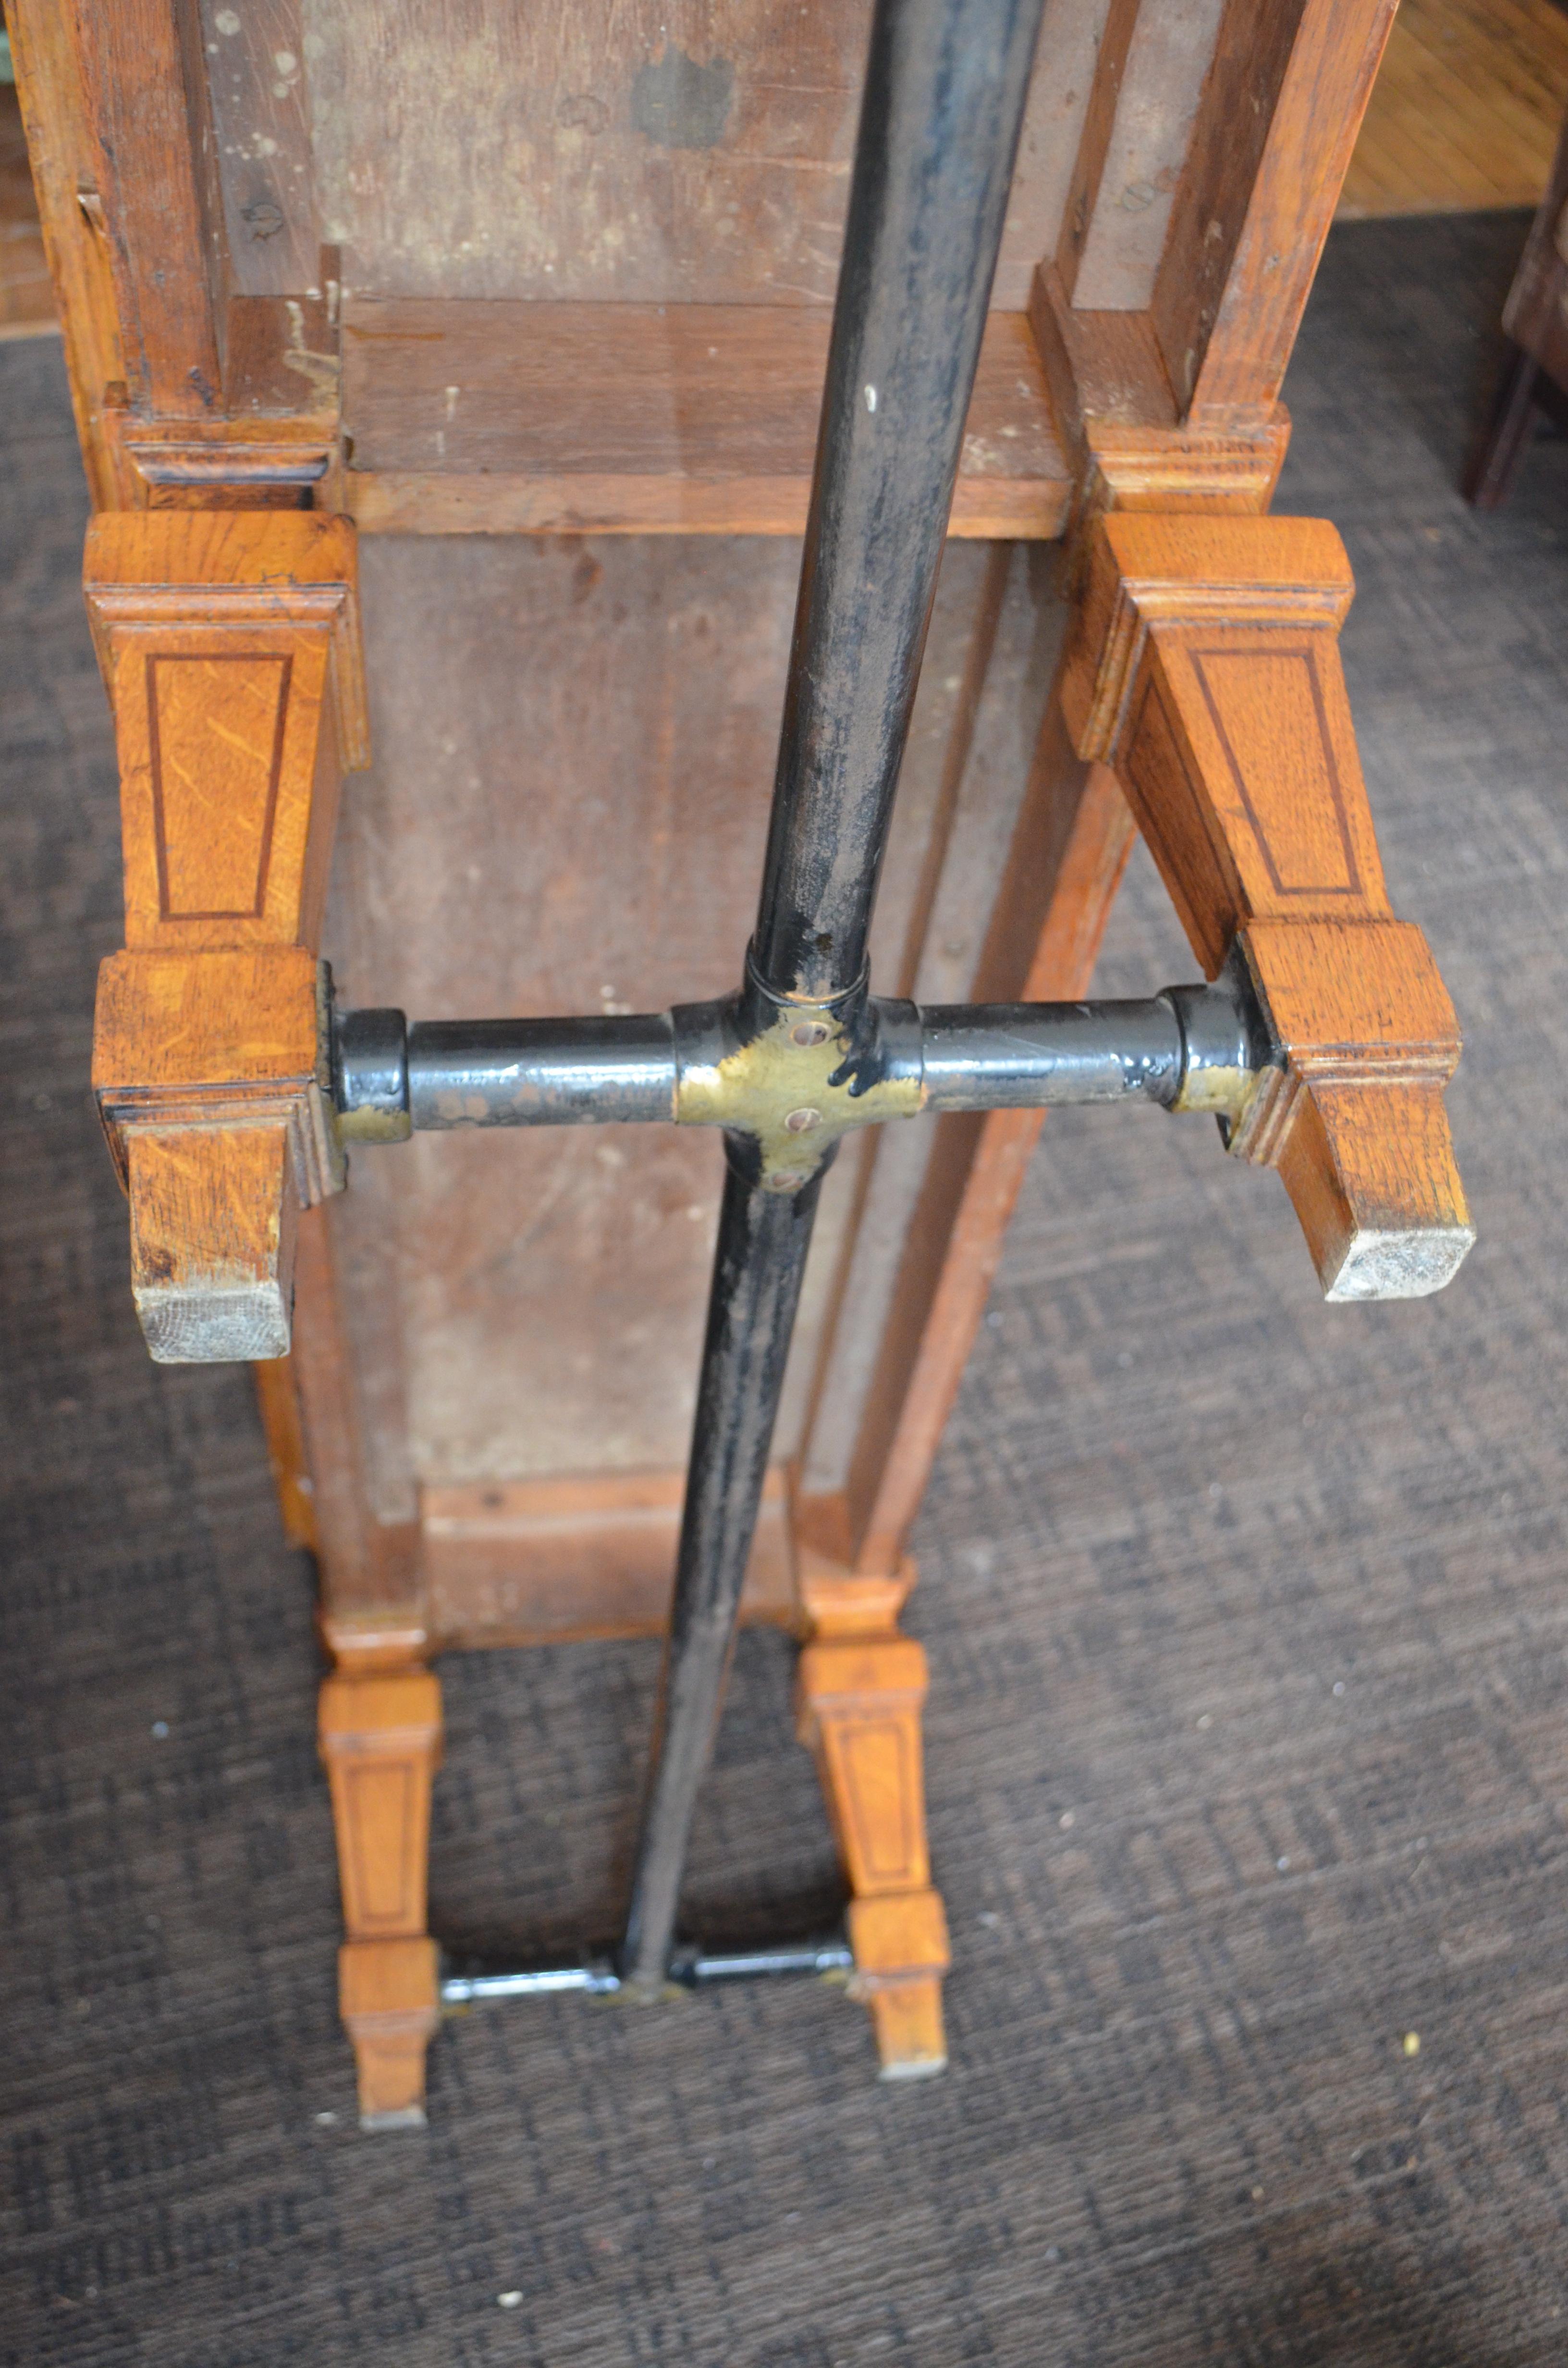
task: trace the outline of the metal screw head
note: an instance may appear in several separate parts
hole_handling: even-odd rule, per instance
[[[808,1020],[798,1023],[790,1031],[790,1042],[801,1048],[814,1047],[825,1042],[830,1032],[827,1023],[821,1020]]]
[[[822,1113],[813,1108],[807,1107],[794,1110],[787,1115],[784,1121],[787,1131],[796,1134],[802,1133],[820,1125],[822,1121]]]

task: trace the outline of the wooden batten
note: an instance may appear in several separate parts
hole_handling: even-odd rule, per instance
[[[344,498],[364,531],[801,533],[804,527],[830,327],[826,307],[686,303],[677,305],[515,303],[407,300],[350,302],[344,315],[344,425],[353,450]],[[995,312],[987,325],[952,516],[952,532],[970,537],[1051,538],[1062,531],[1070,487],[1027,316]]]
[[[152,416],[200,419],[222,412],[223,392],[222,313],[227,296],[228,257],[196,0],[132,0],[112,6],[74,0],[74,28],[85,109],[97,159],[96,187],[102,201],[131,401]]]
[[[106,392],[112,385],[123,386],[126,366],[97,172],[97,157],[88,124],[69,15],[52,0],[8,0],[6,18],[40,226],[64,344],[74,415],[93,507],[108,509],[119,496],[106,427]]]
[[[1228,0],[1151,308],[1172,381],[1191,428],[1233,429],[1244,420],[1263,424],[1277,400],[1398,0]]]

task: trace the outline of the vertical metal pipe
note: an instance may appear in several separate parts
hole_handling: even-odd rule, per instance
[[[733,1156],[727,1163],[657,1730],[621,1963],[622,1975],[631,1988],[655,1993],[665,1981],[690,1825],[721,1704],[822,1176],[794,1194],[781,1194],[747,1180]]]
[[[754,959],[758,974],[776,992],[824,999],[853,985],[864,967],[870,916],[937,580],[1023,115],[1042,0],[881,0],[875,13],[829,358]]]
[[[769,995],[827,1003],[860,983],[879,872],[936,584],[1013,168],[1042,0],[877,0],[820,427],[769,836],[751,966],[764,992],[752,1010]],[[731,1141],[654,1752],[620,1964],[630,1990],[654,1993],[666,1982],[691,1817],[717,1720],[820,1183],[820,1173],[797,1192],[763,1190],[741,1144]]]

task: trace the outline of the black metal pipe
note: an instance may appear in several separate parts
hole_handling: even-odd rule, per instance
[[[750,1147],[728,1137],[726,1170],[658,1714],[620,1966],[629,1987],[649,1995],[666,1986],[687,1836],[721,1704],[823,1171],[798,1191],[779,1194],[747,1177]]]
[[[943,545],[1028,89],[1041,0],[880,0],[873,22],[807,528],[770,831],[753,951],[759,978],[775,992],[824,1001],[854,986],[864,970],[870,916]]]
[[[1021,123],[1041,0],[876,0],[835,314],[767,854],[748,975],[755,1030],[774,1026],[778,996],[847,1003],[858,993],[878,877],[944,540]],[[823,1169],[793,1190],[768,1191],[756,1175],[756,1146],[731,1134],[661,1703],[620,1964],[630,1986],[650,1995],[667,1984],[690,1822],[719,1712]]]
[[[930,1008],[920,1011],[924,1107],[949,1110],[1122,1100],[1135,1096],[1170,1107],[1181,1090],[1185,1038],[1175,1009],[1161,998],[1101,1004]]]
[[[358,1121],[377,1121],[380,1140],[398,1139],[392,1121],[400,1115],[416,1131],[463,1127],[671,1121],[679,1115],[682,1064],[712,1062],[710,1033],[688,1027],[688,1014],[707,1015],[706,1006],[672,1013],[627,1017],[415,1023],[402,1040],[403,1016],[393,1010],[349,1014],[341,1025],[336,1060],[337,1104],[352,1141]],[[1238,1091],[1270,1054],[1249,989],[1229,973],[1214,985],[1168,988],[1155,998],[1058,1004],[915,1008],[869,997],[861,1013],[862,1035],[899,1036],[918,1064],[924,1108],[938,1110],[1042,1106],[1140,1098],[1171,1107],[1187,1091],[1197,1072],[1224,1071]]]
[[[673,1020],[665,1013],[625,1017],[415,1023],[408,1031],[407,1068],[409,1113],[415,1131],[468,1126],[669,1121],[675,1116],[676,1067]]]

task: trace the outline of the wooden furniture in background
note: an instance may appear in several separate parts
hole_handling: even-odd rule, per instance
[[[53,295],[35,201],[18,99],[14,86],[0,80],[0,341],[51,332],[57,327]]]
[[[757,0],[536,11],[457,0],[435,42],[419,10],[345,0],[217,10],[203,0],[9,0],[39,198],[95,505],[87,584],[116,712],[125,789],[128,947],[106,970],[96,1076],[131,1195],[136,1294],[155,1352],[254,1355],[289,1531],[317,1554],[329,1677],[321,1711],[346,1892],[343,1999],[369,2120],[416,2117],[437,1991],[423,1882],[441,1650],[661,1629],[692,1408],[719,1178],[718,1147],[684,1131],[455,1135],[356,1156],[340,1193],[310,1032],[318,944],[347,1000],[432,1017],[648,1009],[727,992],[737,977],[758,875],[869,12],[865,0],[778,14]],[[1330,1292],[1436,1287],[1470,1238],[1438,1099],[1458,1040],[1421,939],[1388,916],[1333,644],[1350,582],[1332,533],[1263,520],[1290,433],[1279,386],[1392,14],[1392,0],[1049,0],[871,951],[878,987],[931,1003],[1082,996],[1138,821],[1209,971],[1244,931],[1290,1056],[1265,1128],[1236,1147],[1280,1167]],[[924,1836],[921,1649],[898,1633],[910,1531],[1040,1118],[1006,1111],[914,1123],[850,1143],[825,1186],[745,1607],[803,1638],[800,1703],[845,1863],[857,1973],[889,2074],[937,2069],[948,1940]]]
[[[1468,462],[1464,483],[1466,496],[1479,509],[1494,509],[1507,500],[1530,438],[1544,417],[1568,431],[1568,122],[1565,119],[1551,177],[1530,231],[1503,313],[1504,351],[1491,404]]]

